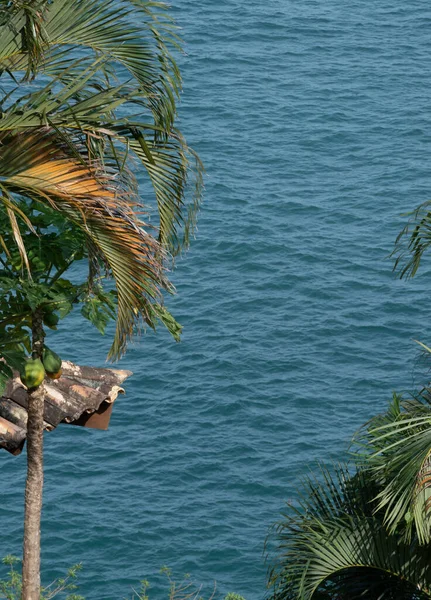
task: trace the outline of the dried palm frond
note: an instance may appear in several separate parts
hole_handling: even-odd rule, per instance
[[[103,169],[95,162],[86,162],[88,156],[79,141],[75,139],[75,149],[80,161],[54,129],[46,128],[14,132],[0,132],[0,181],[11,205],[14,195],[23,196],[50,205],[78,225],[86,234],[94,257],[107,266],[115,281],[118,295],[118,314],[115,340],[110,352],[110,358],[119,358],[140,320],[154,328],[157,318],[163,318],[163,312],[161,290],[174,291],[165,274],[165,253],[145,222],[139,218],[136,209],[136,199],[131,196],[130,191],[105,164]]]

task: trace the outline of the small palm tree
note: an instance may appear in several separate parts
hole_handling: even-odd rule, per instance
[[[277,566],[272,569],[270,582],[274,587],[277,600],[291,599],[304,600],[321,598],[336,600],[345,598],[390,599],[414,600],[431,597],[431,565],[429,558],[431,539],[431,504],[430,500],[431,464],[431,393],[425,386],[417,393],[405,399],[395,393],[386,413],[375,417],[359,432],[354,441],[358,449],[355,454],[355,465],[337,469],[334,478],[323,469],[323,484],[313,480],[308,481],[298,509],[286,515],[276,529],[276,543],[279,553]]]
[[[386,413],[375,417],[359,432],[354,441],[357,446],[354,466],[336,468],[334,477],[323,469],[321,481],[308,480],[299,507],[287,513],[275,529],[275,543],[278,553],[276,564],[270,572],[269,584],[273,586],[275,600],[339,600],[361,598],[372,600],[420,600],[431,597],[431,387],[426,386],[406,399],[395,393]],[[395,266],[401,277],[411,277],[415,275],[425,252],[431,247],[431,202],[427,202],[414,211],[412,219],[398,237],[394,253],[396,257]],[[431,349],[420,343],[428,355]]]
[[[335,477],[323,469],[322,474],[323,484],[311,479],[307,482],[298,508],[286,515],[276,528],[275,541],[278,554],[278,559],[270,574],[269,584],[273,587],[274,600],[352,600],[363,598],[370,600],[423,600],[431,598],[431,565],[429,559],[429,547],[420,545],[415,535],[407,542],[402,532],[388,533],[383,512],[378,507],[376,498],[383,489],[369,471],[359,469],[353,476],[347,467],[337,467]]]
[[[25,231],[35,232],[28,206],[48,207],[78,228],[82,235],[83,253],[89,260],[89,286],[103,271],[114,278],[117,295],[116,331],[108,358],[117,359],[124,353],[128,341],[142,323],[154,328],[160,320],[178,340],[181,328],[163,304],[163,292],[174,292],[166,274],[171,258],[188,244],[201,194],[201,164],[175,126],[176,101],[181,85],[180,74],[171,53],[179,44],[174,27],[162,3],[135,0],[0,0],[0,74],[7,91],[0,102],[0,210],[7,217],[22,259],[23,275],[31,283],[32,275],[25,242]],[[40,516],[43,478],[42,457],[44,391],[42,385],[29,394],[28,427],[28,462],[23,567],[23,599],[39,600],[40,592]],[[34,305],[30,317],[33,355],[41,357],[44,337],[41,307]],[[195,179],[194,193],[187,204],[186,183],[191,174]],[[6,255],[8,251],[0,233],[0,242]],[[146,198],[145,208],[140,199],[143,193]],[[148,222],[157,215],[155,224]]]

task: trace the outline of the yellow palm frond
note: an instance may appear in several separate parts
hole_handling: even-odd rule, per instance
[[[63,141],[54,129],[44,128],[15,132],[1,132],[0,137],[0,178],[4,189],[11,199],[15,193],[48,204],[84,230],[94,255],[107,266],[115,281],[118,295],[118,308],[116,336],[110,352],[110,358],[117,358],[124,352],[126,344],[141,319],[152,327],[163,312],[161,308],[163,290],[174,291],[165,274],[165,255],[159,243],[151,233],[146,223],[138,217],[135,199],[131,196],[130,189],[109,173],[109,169],[89,161],[85,149],[77,141],[74,149]]]

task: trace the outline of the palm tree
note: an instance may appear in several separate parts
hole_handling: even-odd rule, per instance
[[[299,506],[286,514],[276,528],[274,540],[278,555],[276,563],[271,570],[269,582],[273,587],[275,600],[339,600],[361,598],[372,600],[420,600],[431,597],[431,566],[429,561],[431,545],[431,388],[427,385],[405,399],[395,393],[386,413],[375,417],[359,432],[354,441],[357,447],[354,466],[336,468],[334,477],[323,469],[320,481],[308,480]],[[415,210],[410,221],[397,238],[395,250],[395,268],[401,277],[414,277],[424,254],[431,246],[431,202],[427,201]],[[431,354],[431,349],[419,342],[427,354]]]
[[[276,545],[278,549],[278,564],[272,569],[270,581],[275,590],[274,595],[277,600],[292,599],[304,600],[322,598],[333,600],[352,598],[413,600],[431,597],[431,565],[429,561],[431,538],[431,504],[430,500],[431,464],[431,393],[425,386],[419,392],[404,399],[395,393],[386,413],[375,417],[359,432],[354,441],[358,449],[355,453],[355,465],[337,469],[334,477],[322,469],[323,483],[308,479],[299,508],[284,516],[276,530]]]
[[[384,521],[384,515],[377,505],[376,498],[383,489],[369,471],[359,469],[353,476],[347,467],[338,467],[334,477],[322,469],[323,483],[312,479],[308,480],[298,508],[286,515],[276,528],[275,540],[278,556],[277,561],[270,574],[269,583],[273,588],[273,600],[352,600],[363,598],[370,600],[423,600],[431,598],[431,565],[429,559],[429,547],[421,545],[414,534],[408,542],[401,531],[389,532]]]
[[[114,278],[118,299],[115,337],[108,358],[117,359],[124,353],[128,341],[142,323],[154,328],[160,320],[177,339],[181,328],[163,305],[163,292],[174,292],[165,272],[172,258],[188,244],[201,194],[201,164],[175,126],[176,101],[181,85],[180,74],[171,53],[179,44],[174,27],[162,3],[142,0],[0,0],[0,68],[2,82],[8,87],[0,103],[0,210],[7,216],[29,280],[31,271],[25,245],[25,231],[34,231],[29,213],[19,205],[21,199],[53,209],[81,231],[90,267],[89,286],[103,269]],[[42,460],[43,406],[43,385],[30,393],[28,429],[28,474],[26,491],[23,569],[23,599],[39,600],[40,592],[40,517],[43,477]],[[36,305],[31,313],[32,351],[40,357],[43,347],[44,333],[40,308]],[[191,174],[195,178],[194,193],[187,204],[186,185]],[[148,219],[158,217],[151,226],[139,216],[144,209],[139,196],[146,194],[145,211]],[[150,185],[144,188],[140,178],[142,171]],[[135,175],[135,164],[142,169]]]
[[[91,199],[113,219],[112,204],[130,215],[140,205],[137,181],[128,165],[132,156],[144,167],[152,186],[159,218],[157,239],[147,234],[146,243],[159,266],[168,254],[175,255],[188,243],[201,193],[201,165],[187,146],[180,132],[174,129],[175,98],[180,86],[179,72],[166,47],[171,38],[170,22],[164,23],[149,11],[153,5],[161,10],[163,5],[135,0],[116,2],[105,0],[54,0],[45,6],[41,47],[44,52],[39,65],[43,84],[25,94],[17,83],[4,98],[0,131],[2,150],[0,169],[2,200],[11,217],[18,244],[22,247],[12,194],[23,194],[50,204],[69,218],[80,219],[81,204],[85,204],[90,212],[87,189],[92,186]],[[157,301],[158,295],[151,281],[165,289],[172,290],[159,267],[157,275],[143,279],[144,287],[130,288],[120,295],[117,332],[109,357],[119,358],[138,315],[153,328],[158,318],[175,333],[173,322]],[[0,28],[0,67],[14,78],[17,70],[29,68],[28,54],[22,52],[21,36],[17,35],[26,20],[18,12]],[[130,280],[123,275],[128,266],[122,251],[120,263],[115,262],[111,247],[109,258],[105,247],[103,255],[118,285]],[[196,191],[189,206],[185,205],[186,183],[190,173],[195,175]],[[92,250],[101,249],[107,240],[91,229]],[[190,155],[195,160],[196,170],[191,170]],[[119,65],[124,69],[117,77],[115,69]],[[90,235],[89,222],[85,220],[85,228]],[[134,25],[129,23],[132,7]],[[39,152],[39,139],[45,152]],[[13,152],[17,144],[23,151]],[[142,268],[147,273],[149,264]]]

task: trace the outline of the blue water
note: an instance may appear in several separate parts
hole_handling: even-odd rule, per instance
[[[206,202],[201,213],[197,238],[173,275],[179,294],[169,305],[185,329],[182,343],[176,346],[163,331],[145,336],[131,349],[120,365],[135,372],[115,407],[109,432],[98,432],[63,426],[46,437],[46,479],[43,527],[43,565],[45,582],[76,562],[84,562],[81,591],[89,600],[122,600],[144,576],[154,584],[150,591],[153,600],[166,598],[157,569],[168,564],[177,577],[190,572],[208,596],[217,581],[217,596],[231,590],[257,600],[265,593],[264,539],[271,524],[277,520],[286,500],[294,497],[301,477],[318,459],[328,463],[344,456],[350,436],[363,421],[384,408],[392,390],[410,388],[417,378],[415,338],[430,344],[430,267],[426,263],[415,280],[401,283],[391,274],[392,263],[387,257],[404,220],[400,215],[431,197],[430,159],[431,11],[428,2],[316,0],[200,0],[173,0],[173,12],[183,29],[187,53],[180,61],[185,83],[179,123],[207,167]],[[25,458],[0,454],[2,553],[20,553]],[[49,343],[64,357],[86,364],[102,365],[110,343],[73,316]]]

